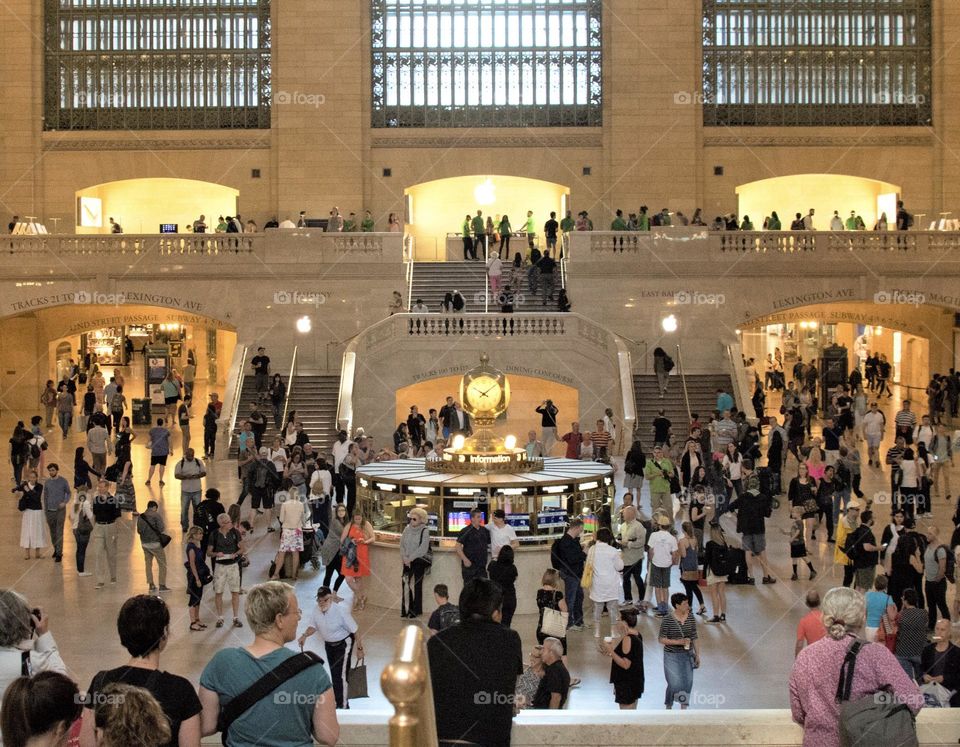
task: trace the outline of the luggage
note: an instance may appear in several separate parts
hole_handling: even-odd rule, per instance
[[[729,552],[729,563],[728,584],[744,584],[748,583],[749,576],[746,555],[745,551],[739,548],[730,547]]]

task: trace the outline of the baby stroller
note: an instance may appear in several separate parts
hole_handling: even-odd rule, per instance
[[[309,563],[315,571],[319,570],[320,564],[320,547],[322,543],[323,535],[321,528],[317,524],[312,524],[309,527],[305,526],[303,532],[303,541],[304,547],[300,554],[300,568],[304,568]]]

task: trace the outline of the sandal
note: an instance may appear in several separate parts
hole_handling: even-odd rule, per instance
[[[205,626],[197,622],[194,622],[190,624],[189,629],[192,631],[198,631],[203,629],[207,626]]]
[[[232,625],[235,628],[242,628],[243,626],[242,622],[237,618],[234,618]]]
[[[575,677],[570,680],[569,689],[572,689],[577,687],[580,686],[581,682],[581,678]]]
[[[218,628],[222,628],[224,625],[224,619],[220,617],[217,621],[216,626]]]

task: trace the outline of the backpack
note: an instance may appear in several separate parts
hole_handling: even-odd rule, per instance
[[[855,701],[849,701],[850,697],[857,655],[864,645],[864,641],[854,640],[847,652],[841,668],[835,699],[839,707],[839,730],[840,744],[844,747],[851,747],[855,745],[897,745],[901,747],[916,747],[918,743],[914,713],[898,698],[881,690],[863,696]]]
[[[39,459],[41,455],[41,450],[35,440],[31,440],[29,448],[30,448],[30,455],[32,459]]]
[[[111,398],[110,406],[111,412],[119,413],[123,413],[123,403],[124,399],[123,395],[119,393],[115,393]]]
[[[937,549],[943,549],[946,556],[945,578],[951,583],[956,583],[956,558],[954,554],[947,545],[940,545]],[[936,552],[934,556],[936,558]]]
[[[444,607],[438,610],[438,620],[439,630],[444,630],[461,622],[461,617],[459,608],[453,604],[447,603]]]
[[[668,355],[664,355],[663,361],[663,365],[664,371],[668,373],[673,370],[675,364],[672,358]]]
[[[716,576],[727,576],[733,569],[730,568],[730,559],[729,546],[716,544],[712,555],[710,567],[710,571]]]
[[[214,522],[213,519],[209,514],[208,507],[201,502],[194,510],[193,519],[193,523],[206,531]]]

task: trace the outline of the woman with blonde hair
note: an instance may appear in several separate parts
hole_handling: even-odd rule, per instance
[[[718,521],[711,521],[709,531],[709,539],[705,546],[705,566],[707,587],[710,593],[713,610],[713,615],[709,622],[718,623],[726,621],[726,605],[725,590],[728,578],[730,555],[729,549],[724,532]]]
[[[343,530],[340,538],[342,559],[341,574],[346,577],[347,582],[354,594],[354,605],[357,610],[364,609],[366,602],[366,595],[363,590],[365,577],[370,576],[369,547],[375,540],[375,535],[372,525],[364,517],[361,511],[356,511],[353,515],[352,520]],[[343,549],[348,539],[352,541],[353,547]]]
[[[156,698],[143,688],[117,683],[113,683],[106,686],[100,693],[94,708],[96,743],[97,747],[127,747],[134,744],[144,747],[161,747],[170,741],[171,735],[169,723]]]
[[[429,515],[423,508],[415,507],[408,512],[409,523],[403,530],[400,543],[402,567],[402,594],[401,617],[414,619],[422,615],[422,590],[423,578],[432,561],[430,542]]]

